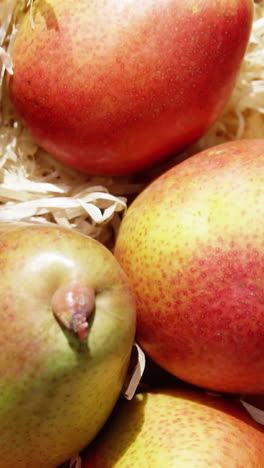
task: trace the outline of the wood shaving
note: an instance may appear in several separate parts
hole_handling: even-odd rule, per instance
[[[0,142],[0,219],[31,221],[44,223],[50,222],[69,227],[98,239],[107,246],[112,247],[123,214],[130,200],[139,193],[149,181],[174,164],[186,157],[210,146],[227,141],[242,138],[263,138],[264,132],[264,0],[254,2],[254,22],[248,47],[234,91],[221,117],[200,140],[181,153],[137,176],[109,177],[94,177],[66,167],[38,147],[22,124],[16,118],[9,102],[6,87],[6,76],[12,72],[12,63],[10,52],[20,21],[26,10],[32,7],[32,0],[0,0]]]

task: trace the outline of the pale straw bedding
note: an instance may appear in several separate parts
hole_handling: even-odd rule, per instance
[[[65,167],[36,145],[24,127],[14,117],[5,87],[5,79],[8,73],[12,73],[12,65],[10,50],[20,20],[25,10],[30,7],[31,0],[0,0],[0,109],[1,113],[0,132],[0,221],[4,219],[15,220],[28,220],[45,223],[51,222],[70,227],[96,238],[106,245],[112,245],[118,229],[122,215],[132,197],[139,193],[148,181],[179,160],[204,148],[229,140],[243,138],[264,138],[264,0],[254,2],[254,22],[248,48],[236,86],[223,114],[203,138],[179,155],[146,172],[146,177],[142,174],[139,181],[135,176],[111,177],[93,177]]]

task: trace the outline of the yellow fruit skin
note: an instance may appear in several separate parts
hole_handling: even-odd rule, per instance
[[[262,468],[264,457],[264,433],[261,427],[254,423],[239,404],[222,398],[209,396],[198,391],[170,389],[157,390],[153,392],[139,394],[130,402],[121,402],[103,430],[95,441],[87,449],[83,457],[83,468],[158,468],[162,467],[175,468]]]
[[[214,390],[238,393],[264,393],[264,237],[262,228],[264,213],[264,140],[240,140],[211,148],[184,161],[162,175],[145,189],[130,206],[122,222],[115,248],[115,254],[130,280],[136,295],[137,311],[137,339],[147,354],[163,368],[180,378],[196,385]]]

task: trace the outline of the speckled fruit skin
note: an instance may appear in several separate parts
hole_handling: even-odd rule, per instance
[[[182,379],[199,386],[220,391],[244,393],[264,393],[264,234],[263,230],[264,204],[264,140],[240,140],[213,147],[193,156],[164,173],[144,190],[130,206],[122,222],[115,249],[115,255],[126,272],[135,291],[137,308],[137,339],[147,354],[163,368]]]
[[[34,30],[30,25],[30,13],[25,16],[13,48],[14,73],[9,82],[10,97],[17,112],[36,140],[41,146],[67,165],[90,173],[109,174],[129,173],[140,170],[164,158],[194,141],[204,133],[218,117],[231,93],[247,46],[252,22],[252,0],[79,0],[35,0],[33,6]]]
[[[1,466],[7,468],[54,468],[74,455],[92,439],[105,422],[120,394],[125,379],[135,332],[135,304],[127,279],[111,252],[96,241],[76,232],[56,226],[13,224],[0,223],[0,257],[1,271],[0,294],[0,316],[1,320],[0,341],[0,442]],[[53,294],[62,285],[69,284],[72,280],[90,285],[96,292],[95,310],[89,324],[87,344],[80,349],[71,347],[63,330],[53,315],[51,304]]]
[[[97,439],[87,449],[83,457],[82,468],[143,468],[147,467],[156,468],[164,467],[171,468],[262,468],[264,457],[264,435],[263,428],[255,423],[247,414],[238,403],[192,391],[171,389],[154,391],[156,392],[139,394],[130,402],[122,402],[117,409]]]

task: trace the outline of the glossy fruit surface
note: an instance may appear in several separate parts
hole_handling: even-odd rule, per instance
[[[133,296],[126,277],[112,254],[99,242],[73,231],[52,225],[36,225],[21,223],[0,223],[0,260],[1,264],[0,305],[1,328],[0,337],[0,440],[1,466],[8,468],[53,468],[78,453],[96,434],[105,422],[119,397],[125,380],[135,333],[135,308]]]
[[[162,467],[171,468],[219,468],[259,468],[263,467],[264,447],[264,433],[262,428],[253,422],[250,417],[237,403],[216,397],[208,396],[199,392],[173,389],[139,394],[130,402],[123,402],[117,409],[97,439],[88,447],[83,459],[82,468],[129,468],[136,467],[143,468],[147,467],[156,468]]]
[[[118,174],[141,170],[183,148],[202,135],[218,117],[232,92],[248,42],[252,21],[252,0],[246,0],[121,0],[77,0],[35,0],[32,6],[34,30],[31,26],[30,13],[26,15],[19,30],[13,49],[14,75],[10,78],[9,89],[11,99],[17,112],[36,140],[42,147],[66,164],[91,173]]]
[[[137,339],[147,354],[162,367],[180,378],[196,385],[220,391],[240,393],[264,393],[264,236],[262,226],[264,211],[264,140],[240,140],[219,145],[204,151],[175,166],[150,184],[131,204],[122,222],[115,250],[115,255],[126,272],[135,291],[137,307]]]

